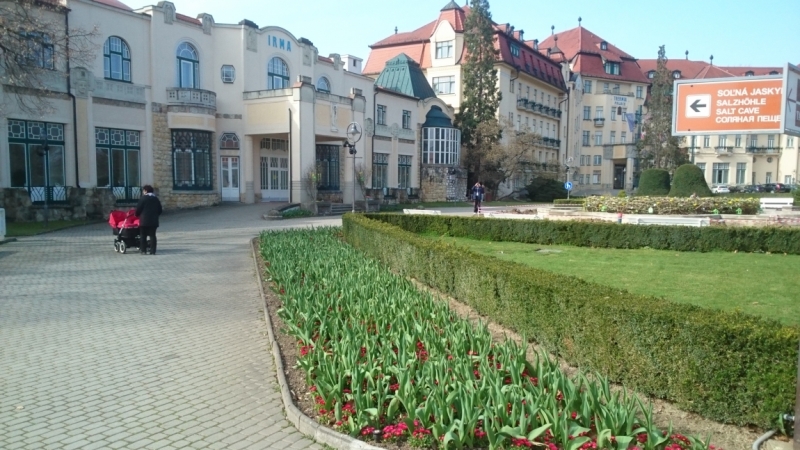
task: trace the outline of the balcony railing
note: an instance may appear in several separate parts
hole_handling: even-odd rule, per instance
[[[780,153],[781,149],[780,147],[758,147],[753,146],[745,148],[748,153],[761,154],[776,154]]]
[[[178,104],[176,105],[199,106],[214,109],[216,109],[216,95],[214,92],[200,89],[186,88],[176,88],[167,88],[168,103],[172,105]]]
[[[603,127],[605,122],[605,119],[603,118],[596,118],[595,117],[594,122],[595,127]]]
[[[714,148],[718,155],[728,155],[733,153],[734,147],[732,146],[718,146]]]

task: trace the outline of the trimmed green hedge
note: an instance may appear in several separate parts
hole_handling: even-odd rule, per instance
[[[656,197],[639,196],[627,198],[623,198],[599,196],[594,196],[587,199],[585,203],[586,210],[592,212],[621,212],[629,214],[649,214],[652,207],[652,214],[676,215],[699,214],[740,214],[757,214],[760,207],[760,200],[756,198],[714,198],[710,197],[696,198]]]
[[[710,252],[715,251],[766,252],[800,255],[800,229],[769,227],[760,228],[750,227],[695,227],[623,224],[573,221],[556,221],[542,220],[536,221],[450,216],[367,214],[368,217],[392,224],[414,233],[430,232],[457,237],[469,237],[483,240],[531,243],[546,245],[570,245],[584,247],[634,249],[647,247],[661,250]]]
[[[579,205],[581,206],[585,204],[586,200],[585,198],[571,198],[569,199],[556,199],[553,201],[554,205]]]
[[[576,278],[486,257],[454,245],[430,240],[367,216],[346,214],[343,219],[344,235],[347,242],[406,276],[412,277],[471,306],[479,313],[537,342],[574,365],[593,370],[642,393],[671,401],[683,409],[726,423],[752,424],[766,428],[774,425],[779,414],[791,411],[794,403],[797,350],[800,330],[739,313],[722,312],[629,293]],[[405,224],[418,231],[437,229],[433,222],[424,222],[425,216],[408,216]],[[481,227],[480,220],[461,223]],[[404,216],[379,216],[382,221]],[[441,229],[452,228],[442,223]]]
[[[700,197],[709,197],[713,195],[709,188],[702,170],[697,166],[693,164],[684,164],[677,168],[674,174],[671,188],[669,192],[669,197],[688,197],[694,194]]]
[[[637,195],[644,196],[665,196],[669,194],[670,190],[670,177],[669,172],[663,169],[649,169],[641,172],[637,194]]]

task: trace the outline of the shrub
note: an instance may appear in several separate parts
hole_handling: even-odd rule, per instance
[[[281,212],[281,216],[286,219],[290,218],[309,217],[314,215],[314,213],[308,210],[300,208],[299,208],[289,210]]]
[[[638,186],[637,195],[646,196],[665,196],[669,194],[670,190],[670,177],[668,171],[661,169],[648,169],[641,173]]]
[[[627,198],[605,197],[589,197],[585,202],[586,211],[615,213],[620,212],[628,214],[648,214],[650,207],[654,208],[652,214],[712,214],[715,210],[720,214],[738,214],[740,208],[742,214],[757,214],[761,202],[756,198],[719,198],[715,197],[693,198],[657,197],[644,197],[640,196]]]
[[[368,214],[367,217],[395,225],[414,233],[430,233],[459,237],[467,237],[484,240],[532,243],[547,245],[557,244],[586,247],[633,249],[647,247],[658,250],[691,251],[707,252],[711,251],[768,252],[800,255],[800,230],[796,229],[772,227],[759,228],[741,227],[696,227],[620,224],[605,222],[561,221],[526,221],[510,219],[495,219],[449,216],[405,215],[388,214]]]
[[[417,279],[473,307],[477,312],[537,342],[573,365],[600,372],[605,376],[648,395],[672,401],[682,408],[722,422],[770,427],[779,413],[790,411],[794,403],[797,350],[800,330],[752,316],[708,309],[630,293],[579,279],[500,260],[487,261],[486,257],[457,246],[427,239],[370,218],[377,215],[344,215],[344,236],[348,243],[385,263],[400,274]],[[492,219],[469,219],[454,217],[384,215],[377,218],[415,226],[419,230],[459,230],[481,238],[488,227],[511,232],[534,224]],[[635,227],[657,234],[684,233],[679,227]],[[596,228],[598,224],[553,222],[546,227]],[[625,226],[610,224],[599,228],[623,230]],[[573,243],[559,240],[553,235],[549,243]],[[702,234],[709,229],[691,229]]]
[[[794,206],[796,207],[800,207],[800,188],[795,188],[793,192],[794,202]]]
[[[572,197],[574,198],[566,199],[556,199],[552,202],[556,205],[579,205],[581,206],[585,204],[586,200],[585,198],[578,198]]]
[[[677,168],[675,172],[671,188],[669,194],[670,197],[688,197],[694,194],[700,197],[710,197],[712,194],[707,184],[703,173],[700,168],[693,164],[685,164]]]
[[[536,202],[551,202],[555,199],[566,199],[567,196],[567,192],[564,188],[563,183],[557,180],[542,178],[534,178],[526,187],[528,194],[528,200]]]

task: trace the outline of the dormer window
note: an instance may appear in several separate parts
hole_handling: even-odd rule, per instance
[[[672,74],[674,79],[680,79],[681,77],[681,72],[677,70],[675,72],[674,70]]]
[[[448,58],[452,57],[453,43],[455,41],[448,41],[436,42],[436,59]]]
[[[620,63],[616,62],[612,62],[606,61],[604,64],[605,73],[615,75],[620,75]]]
[[[770,70],[769,75],[777,75],[780,74],[776,71],[771,71]]]
[[[603,50],[608,50],[608,45],[606,41],[602,41],[600,44],[600,49]]]
[[[745,76],[751,77],[754,76],[754,72],[752,71],[747,71],[745,74]]]
[[[655,75],[655,71],[652,70],[647,73],[647,77],[650,79],[653,79]]]
[[[518,45],[514,44],[510,44],[510,48],[511,54],[515,57],[519,57],[520,55],[520,49]]]

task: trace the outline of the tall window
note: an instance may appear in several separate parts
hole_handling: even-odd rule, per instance
[[[54,70],[54,48],[51,37],[47,33],[32,31],[21,31],[19,34],[24,43],[26,48],[21,49],[22,55],[20,55],[22,63],[40,68]]]
[[[411,127],[411,111],[405,110],[403,110],[402,123],[403,130],[404,129],[410,129]]]
[[[603,107],[601,106],[597,106],[596,108],[595,115],[595,119],[603,119]]]
[[[787,137],[787,147],[792,148],[794,147],[794,138],[792,137]]]
[[[140,197],[140,132],[130,130],[95,128],[96,154],[97,186],[111,188],[117,200],[134,200]]]
[[[406,188],[411,187],[411,174],[412,156],[408,155],[398,155],[398,188]]]
[[[613,145],[616,144],[616,132],[614,131],[610,131],[610,135],[609,144]]]
[[[596,166],[600,166],[602,163],[602,156],[600,155],[594,155],[593,158],[593,165]]]
[[[752,135],[750,138],[750,147],[757,147],[758,135]]]
[[[727,147],[727,135],[720,135],[718,139],[718,146],[721,147]]]
[[[735,144],[734,146],[738,148],[739,147],[741,147],[742,143],[742,135],[738,134],[736,135],[735,136]]]
[[[636,89],[636,98],[643,98],[643,87],[641,86],[637,86]]]
[[[328,145],[318,144],[316,147],[316,161],[319,178],[318,185],[318,189],[328,191],[334,190],[339,190],[339,155],[340,147],[336,145]]]
[[[584,80],[584,93],[591,94],[592,92],[592,81],[590,80]]]
[[[601,172],[602,171],[593,171],[592,176],[592,184],[600,184]]]
[[[775,146],[775,136],[773,135],[768,135],[767,138],[767,147],[770,148],[774,148]]]
[[[378,125],[386,125],[386,106],[384,105],[377,105],[377,116],[376,120]]]
[[[184,88],[199,88],[199,59],[197,50],[191,44],[184,42],[178,48],[177,53],[177,57],[179,81],[179,87]]]
[[[710,147],[710,136],[706,135],[703,138],[703,147],[707,148]]]
[[[110,36],[106,41],[104,45],[104,77],[108,79],[129,82],[131,82],[131,59],[129,47],[121,38],[114,36]]]
[[[706,163],[697,163],[696,165],[701,171],[704,175],[705,178],[705,175]]]
[[[211,137],[211,133],[191,130],[172,130],[173,172],[173,190],[212,190]]]
[[[582,146],[586,147],[590,146],[590,131],[583,131],[582,134]]]
[[[285,89],[290,87],[289,82],[289,72],[287,64],[282,59],[274,56],[268,63],[268,73],[267,90]]]
[[[595,140],[594,145],[597,146],[601,146],[602,144],[602,131],[596,131],[595,134]]]
[[[448,58],[452,56],[453,42],[452,40],[450,41],[436,42],[436,59]]]
[[[591,120],[591,107],[589,106],[584,106],[583,109],[583,120]]]
[[[729,163],[713,163],[712,184],[728,184],[729,168]]]
[[[772,183],[772,172],[766,172],[765,183],[768,184]]]
[[[32,202],[43,202],[46,195],[49,200],[58,201],[66,201],[64,155],[64,128],[63,124],[8,119],[9,162],[11,177],[11,187],[27,188]]]
[[[389,155],[387,154],[374,152],[373,155],[372,174],[373,188],[382,188],[388,186],[388,163]]]
[[[317,83],[317,90],[321,92],[330,93],[331,89],[329,80],[325,77],[320,77]]]
[[[423,133],[422,164],[433,164],[456,165],[459,161],[459,153],[461,141],[461,134],[460,130],[453,128],[428,127],[422,129]]]
[[[736,176],[736,184],[745,184],[746,170],[747,163],[737,163]]]
[[[617,112],[618,108],[612,107],[610,109],[610,116],[612,121],[616,121],[617,116]]]
[[[622,131],[621,133],[621,137],[620,141],[622,144],[626,144],[627,142],[627,133],[626,131]]]
[[[434,91],[438,94],[451,94],[455,92],[455,76],[448,76],[444,77],[433,77],[433,87]],[[512,91],[513,93],[513,86]]]

